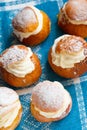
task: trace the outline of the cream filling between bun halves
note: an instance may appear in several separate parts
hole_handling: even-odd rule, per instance
[[[61,14],[60,17],[61,15],[60,19],[61,21],[64,16],[65,16],[65,17],[68,21],[69,22],[76,25],[81,25],[79,24],[87,25],[87,21],[83,20],[85,21],[80,21],[79,19],[77,20],[71,20],[67,15],[65,9],[65,7],[67,3],[65,3],[60,14]]]
[[[66,114],[66,110],[71,103],[71,99],[69,94],[65,89],[65,95],[63,95],[64,97],[64,102],[62,107],[60,107],[62,108],[55,112],[46,112],[42,111],[36,107],[34,107],[36,111],[38,111],[40,115],[41,115],[47,118],[57,118],[62,116],[62,114]],[[54,94],[54,96],[55,96],[55,95]]]
[[[32,52],[30,48],[28,48],[28,54],[27,55],[24,59],[14,63],[11,65],[7,65],[5,68],[8,72],[18,77],[25,77],[25,75],[32,72],[35,68],[35,66],[33,62],[32,62],[30,57],[31,57],[33,53]]]
[[[39,24],[37,28],[32,32],[22,33],[24,32],[17,31],[15,28],[13,32],[14,32],[14,33],[20,40],[21,41],[25,38],[27,38],[31,36],[31,35],[35,35],[39,33],[41,31],[43,24],[43,17],[40,11],[41,10],[39,10],[36,8],[32,6],[30,6],[35,12],[36,13]]]
[[[65,37],[68,37],[70,35],[63,35],[65,36],[60,36],[62,37],[58,38],[54,41],[54,45],[52,47],[52,54],[51,52],[52,59],[52,63],[57,66],[59,66],[63,68],[70,68],[74,67],[74,64],[77,63],[78,63],[85,59],[84,50],[83,48],[81,51],[74,55],[66,53],[63,53],[59,52],[61,53],[56,53],[55,50],[57,45],[59,41]]]
[[[16,118],[21,107],[20,101],[18,100],[12,104],[8,105],[9,106],[4,106],[0,107],[0,128],[4,127],[4,128],[8,127],[13,123]]]

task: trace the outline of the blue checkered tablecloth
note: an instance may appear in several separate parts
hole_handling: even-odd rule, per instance
[[[14,88],[12,89],[16,90],[19,95],[23,108],[23,112],[22,119],[19,125],[16,129],[17,130],[87,130],[87,73],[86,73],[80,77],[75,79],[66,79],[62,78],[54,73],[50,67],[48,63],[47,56],[48,58],[48,52],[54,41],[54,39],[64,34],[62,30],[58,27],[57,22],[57,16],[60,9],[66,1],[67,0],[0,0],[0,53],[6,48],[12,45],[12,44],[16,44],[18,43],[17,39],[14,38],[12,34],[13,29],[12,26],[11,22],[13,18],[17,13],[18,11],[29,4],[31,4],[42,10],[46,12],[50,18],[51,22],[51,32],[49,36],[44,42],[37,46],[33,47],[32,48],[32,49],[38,56],[41,62],[42,70],[42,74],[38,82],[33,85],[29,87],[23,89],[23,88],[18,89]],[[71,95],[73,102],[73,104],[71,112],[68,116],[60,121],[53,122],[49,123],[41,123],[35,120],[30,111],[30,101],[32,89],[37,83],[44,80],[56,81],[60,81],[64,86],[66,90],[67,89]],[[0,79],[0,86],[4,86],[11,87],[6,84]]]

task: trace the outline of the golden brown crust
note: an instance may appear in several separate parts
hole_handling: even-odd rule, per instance
[[[63,24],[63,21],[58,21],[58,24],[61,29],[65,32],[69,34],[74,35],[80,36],[84,38],[87,37],[87,25],[83,25],[81,24],[79,25],[73,24],[69,22],[67,22]]]
[[[16,17],[12,20],[12,24],[15,29],[24,33],[26,33],[26,32],[31,32],[34,31],[37,27],[39,23],[38,23],[38,20],[36,15],[34,11],[31,7],[26,7],[18,13]],[[29,11],[29,10],[32,11],[32,15],[35,15],[32,17],[33,20],[33,17],[34,17],[34,19],[35,19],[33,23],[31,23],[31,19],[28,20],[26,20],[26,17],[28,16],[26,14],[24,14],[25,13],[25,11]],[[25,23],[24,26],[21,23]],[[21,15],[19,16],[19,14]],[[25,15],[27,16],[25,17]],[[20,17],[21,17],[21,18]],[[26,23],[25,22],[26,22]]]
[[[0,70],[1,76],[4,81],[11,85],[15,87],[25,87],[32,84],[38,80],[41,74],[42,70],[41,69],[40,62],[38,58],[34,53],[31,58],[32,62],[34,63],[35,67],[34,71],[33,71],[25,76],[25,77],[22,78],[14,76],[14,75],[8,72],[3,68],[1,66]]]
[[[31,111],[32,115],[36,118],[35,119],[41,122],[49,122],[61,120],[63,118],[67,116],[71,109],[72,103],[72,101],[68,106],[66,110],[60,117],[56,118],[47,118],[39,114],[39,112],[35,110],[34,106],[31,102]]]
[[[21,107],[16,118],[12,124],[11,125],[11,126],[4,128],[0,128],[0,130],[13,130],[17,127],[20,122],[22,114],[22,107]]]
[[[59,66],[54,65],[52,62],[52,58],[51,53],[52,53],[52,49],[50,49],[48,56],[48,60],[50,65],[54,72],[61,76],[61,77],[68,78],[73,78],[81,76],[81,75],[87,71],[87,58],[86,58],[82,61],[79,63],[74,64],[74,67],[70,68],[63,68]]]

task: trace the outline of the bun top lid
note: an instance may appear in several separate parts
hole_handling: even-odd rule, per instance
[[[24,8],[20,11],[18,13],[14,18],[12,22],[14,28],[19,31],[24,32],[31,32],[35,30],[38,26],[39,22],[38,24],[38,15],[40,11],[35,7],[30,5]]]
[[[87,0],[69,0],[65,5],[65,11],[67,15],[71,20],[82,21],[87,21]]]
[[[0,87],[0,107],[4,107],[9,105],[15,102],[19,99],[18,94],[13,90],[9,88],[5,87]]]
[[[56,54],[58,52],[59,53],[63,53],[76,54],[80,52],[80,50],[81,52],[83,48],[84,50],[84,44],[85,46],[86,42],[83,38],[77,36],[71,35],[65,35],[61,36],[61,37],[56,39],[55,41],[56,45],[55,52],[56,50]]]
[[[12,64],[16,62],[19,62],[25,58],[28,53],[28,48],[26,46],[22,45],[14,45],[10,47],[3,52],[0,56],[0,65],[4,67],[5,68],[7,66]]]
[[[32,95],[32,102],[34,105],[35,106],[39,109],[46,112],[54,112],[59,110],[63,104],[64,100],[65,90],[62,85],[62,84],[56,81],[54,82],[49,81],[45,81],[43,82],[39,82],[41,83],[37,84],[33,90]]]

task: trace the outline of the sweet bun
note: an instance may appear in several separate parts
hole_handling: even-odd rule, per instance
[[[40,76],[42,71],[41,72],[41,67],[40,62],[36,54],[34,54],[30,48],[23,45],[14,45],[4,51],[0,56],[0,74],[3,80],[12,86],[17,87],[25,87],[32,84],[38,80]]]
[[[47,14],[44,12],[40,10],[33,6],[30,5],[24,8],[13,18],[12,23],[14,31],[13,32],[20,41],[24,44],[29,45],[31,46],[36,45],[40,43],[46,39],[50,32],[50,23],[51,23],[49,18]]]
[[[32,114],[36,119],[37,120],[41,122],[48,122],[60,120],[67,116],[69,113],[71,109],[72,105],[72,100],[70,95],[64,88],[61,83],[57,82],[58,81],[53,82],[49,81],[43,81],[45,82],[41,82],[35,86],[32,92],[31,103],[31,112]]]
[[[82,38],[77,36],[71,35],[64,35],[60,37],[59,37],[55,40],[53,45],[50,50],[48,56],[48,60],[51,67],[54,71],[55,72],[59,75],[66,78],[73,78],[78,77],[87,71],[87,45],[86,41]]]
[[[69,1],[65,3],[63,7],[61,8],[58,19],[58,24],[61,28],[65,32],[69,34],[80,36],[84,38],[87,37],[87,0],[69,0]]]
[[[13,90],[9,88],[4,87],[0,87],[0,130],[13,130],[17,127],[20,122],[22,114],[22,107],[17,93]]]

